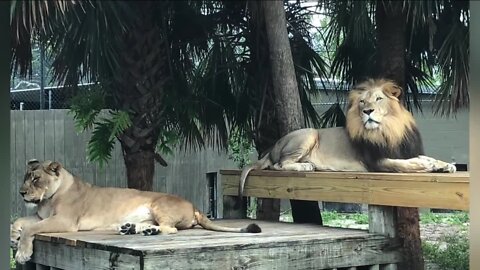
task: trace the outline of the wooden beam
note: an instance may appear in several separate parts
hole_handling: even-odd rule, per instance
[[[469,210],[469,172],[459,172],[451,174],[445,173],[357,173],[335,172],[282,172],[265,170],[251,172],[245,185],[245,196],[249,196],[261,198],[276,198],[354,203],[359,203],[392,206],[435,208],[465,210]],[[223,194],[235,196],[238,192],[239,170],[221,170],[221,175],[223,190]]]

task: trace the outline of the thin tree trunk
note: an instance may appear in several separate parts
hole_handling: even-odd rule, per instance
[[[278,126],[278,118],[275,109],[275,94],[273,89],[271,73],[261,72],[257,72],[252,76],[258,76],[254,79],[259,82],[257,87],[261,93],[261,103],[256,120],[256,127],[254,140],[259,160],[265,152],[281,137]],[[252,44],[251,46],[252,50],[253,68],[264,67],[268,70],[270,66],[268,43],[265,31],[265,20],[260,2],[252,1],[248,3],[252,16],[250,25],[252,33]],[[264,198],[257,198],[256,213],[256,219],[263,220],[278,221],[280,216],[280,199]]]
[[[406,17],[405,12],[402,8],[402,2],[391,1],[387,3],[381,1],[377,1],[376,17],[377,27],[378,54],[377,57],[377,75],[391,79],[401,86],[405,89],[406,53]],[[397,214],[398,228],[399,236],[403,243],[406,258],[399,269],[420,270],[424,270],[424,264],[420,236],[418,208],[398,207]]]
[[[278,118],[279,129],[281,136],[290,132],[304,127],[304,117],[302,111],[290,45],[288,37],[287,26],[283,1],[263,1],[262,8],[264,13],[266,30],[268,39],[272,77],[273,87],[275,94],[275,107]],[[305,201],[291,200],[292,212],[294,222],[303,223],[322,223],[318,202],[312,201]]]

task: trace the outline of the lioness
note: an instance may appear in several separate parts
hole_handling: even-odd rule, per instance
[[[33,204],[37,206],[36,215],[17,219],[11,226],[11,244],[13,248],[18,247],[15,259],[18,263],[24,263],[29,260],[33,252],[33,243],[34,235],[40,233],[67,232],[95,230],[114,230],[118,229],[120,234],[134,234],[141,233],[145,235],[168,234],[176,233],[178,229],[188,229],[198,225],[208,230],[229,232],[258,233],[262,230],[257,224],[253,223],[243,228],[234,228],[217,225],[209,219],[189,202],[177,196],[162,193],[141,191],[133,189],[121,188],[107,188],[94,186],[81,180],[70,173],[58,162],[32,160],[27,163],[28,167],[20,193],[27,204]]]
[[[250,171],[256,169],[288,170],[299,171],[353,171],[392,172],[456,172],[456,167],[452,164],[423,155],[424,151],[421,137],[412,115],[401,103],[398,99],[401,93],[401,88],[391,81],[383,79],[370,79],[354,87],[349,93],[346,120],[346,127],[315,129],[307,128],[294,131],[279,139],[270,151],[254,164],[244,168],[241,174],[239,185],[239,196],[242,197],[245,181]]]

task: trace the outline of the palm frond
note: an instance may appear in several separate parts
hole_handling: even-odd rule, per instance
[[[18,71],[21,76],[32,76],[32,65],[31,67],[32,56],[31,52],[32,46],[32,40],[38,38],[39,34],[51,31],[52,25],[61,24],[64,15],[68,12],[75,6],[82,6],[84,2],[68,1],[45,1],[11,1],[10,11],[10,15],[12,54],[12,62],[11,69],[13,74]]]

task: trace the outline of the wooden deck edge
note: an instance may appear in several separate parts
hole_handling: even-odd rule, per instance
[[[400,181],[431,182],[444,182],[448,183],[453,182],[457,182],[470,183],[470,176],[469,172],[441,173],[397,173],[363,172],[308,172],[286,171],[262,170],[252,170],[248,176],[286,177],[310,178],[325,179],[346,179],[365,180]],[[240,176],[242,170],[219,170],[219,172],[222,176],[233,175]]]
[[[249,176],[245,185],[245,196],[264,198],[292,199],[350,203],[362,203],[375,205],[432,208],[463,210],[469,210],[469,187],[468,174],[463,173],[447,174],[374,174],[368,173],[361,176],[354,173],[301,173],[267,172],[253,173]],[[237,196],[239,176],[236,172],[229,174],[222,174],[221,179],[222,183],[223,195]],[[416,180],[404,180],[409,177]]]

